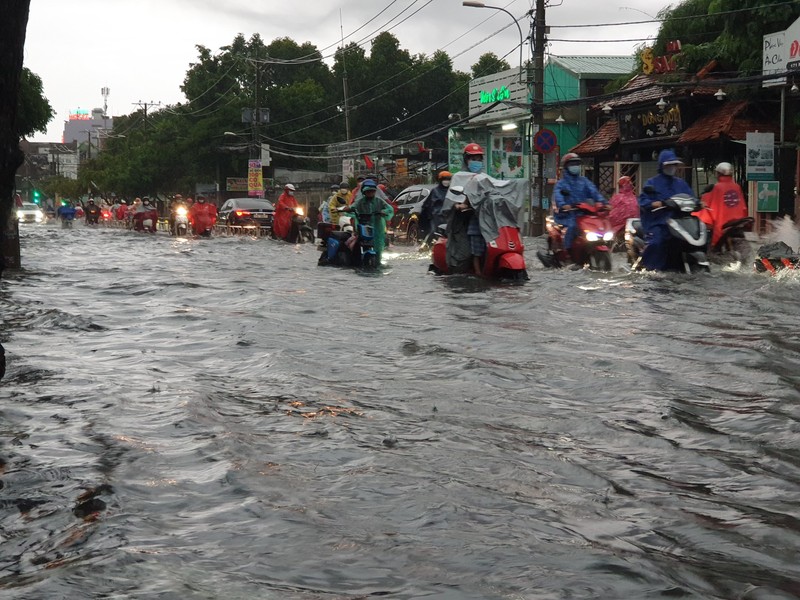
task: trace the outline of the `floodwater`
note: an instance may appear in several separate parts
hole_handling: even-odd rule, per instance
[[[494,286],[469,278],[442,278],[427,274],[427,258],[410,252],[388,253],[389,268],[377,276],[316,266],[315,248],[244,238],[181,240],[108,229],[63,230],[49,224],[22,228],[24,272],[10,275],[0,289],[0,338],[8,350],[9,370],[0,388],[0,595],[5,600],[108,598],[208,599],[481,599],[800,598],[800,335],[798,329],[800,278],[772,278],[743,269],[717,269],[709,276],[543,271],[528,252],[531,280],[519,287]]]

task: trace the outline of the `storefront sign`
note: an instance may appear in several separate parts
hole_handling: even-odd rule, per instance
[[[762,70],[764,75],[783,72],[785,70],[786,58],[785,31],[763,35],[762,56]],[[785,78],[766,80],[762,82],[762,87],[768,87],[784,85],[787,79]]]
[[[768,133],[746,132],[746,176],[747,180],[756,180],[760,181],[773,179],[775,171],[775,160],[774,133]]]
[[[785,66],[787,70],[800,70],[800,19],[796,19],[785,31],[784,45],[784,52]]]
[[[396,172],[396,176],[404,177],[408,175],[408,158],[400,158],[395,160]]]
[[[775,181],[757,181],[756,186],[757,212],[779,212],[779,182]]]
[[[230,192],[244,192],[248,191],[248,178],[242,177],[227,177],[226,180],[226,190]]]
[[[496,102],[510,99],[511,95],[510,90],[505,86],[500,86],[502,87],[492,89],[491,91],[480,91],[480,104],[490,104]]]
[[[262,197],[263,193],[263,173],[261,159],[251,159],[248,163],[248,196]]]
[[[82,120],[80,121],[87,120],[91,120],[91,118],[88,109],[78,109],[69,113],[69,120],[71,121]]]
[[[675,137],[681,134],[683,130],[680,108],[677,104],[672,106],[667,110],[661,111],[657,109],[641,109],[624,112],[618,115],[621,142],[628,142]]]
[[[678,40],[667,42],[666,54],[662,56],[654,56],[652,48],[646,48],[641,52],[642,66],[642,70],[644,74],[649,75],[654,73],[662,74],[676,71],[676,56],[681,53],[681,42]]]
[[[344,180],[351,178],[355,176],[355,159],[342,159],[342,170]]]

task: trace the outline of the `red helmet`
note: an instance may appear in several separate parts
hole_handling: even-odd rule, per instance
[[[567,153],[562,157],[561,164],[563,168],[567,163],[581,160],[579,155],[575,153]]]
[[[621,176],[618,181],[618,185],[621,189],[622,186],[627,185],[632,186],[632,181],[630,177],[628,176]]]
[[[463,153],[465,155],[485,155],[485,151],[479,144],[475,143],[470,143],[465,146]]]

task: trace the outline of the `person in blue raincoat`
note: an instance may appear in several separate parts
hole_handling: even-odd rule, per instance
[[[556,208],[554,215],[555,222],[567,228],[564,238],[564,250],[570,251],[577,232],[577,221],[578,211],[573,210],[577,204],[593,201],[597,204],[606,204],[607,200],[603,197],[591,181],[580,174],[581,166],[581,159],[576,153],[567,153],[562,159],[562,176],[556,184],[554,190],[554,200]]]
[[[692,190],[685,180],[678,176],[678,168],[683,164],[673,150],[663,150],[658,156],[659,174],[647,180],[639,199],[641,224],[644,230],[646,246],[642,258],[642,262],[645,268],[650,270],[663,271],[668,270],[668,246],[670,235],[666,222],[670,216],[669,210],[655,210],[664,206],[662,202],[677,194],[684,194],[693,195]]]

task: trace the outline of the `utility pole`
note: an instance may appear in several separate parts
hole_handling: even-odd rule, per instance
[[[343,84],[344,104],[344,108],[346,132],[346,140],[349,141],[351,137],[349,114],[348,86],[344,42],[342,16],[342,12],[340,8],[340,28],[342,39],[341,45],[342,51],[341,56],[343,71]]]
[[[149,107],[160,107],[162,103],[144,102],[140,101],[133,104],[138,106],[143,109],[144,113],[144,129],[147,129],[147,113]]]
[[[531,111],[531,152],[533,152],[533,136],[544,127],[544,74],[545,30],[545,0],[537,0],[532,33],[533,43],[533,91]],[[538,208],[534,210],[532,202],[530,216],[529,235],[541,235],[545,229],[546,210],[542,207],[544,195],[544,156],[538,152],[538,161],[533,198],[538,198]],[[536,213],[539,218],[533,218]]]
[[[253,159],[260,158],[259,125],[261,116],[260,112],[259,101],[260,73],[259,55],[258,48],[256,48],[256,60],[254,61],[255,73],[254,102],[254,107],[252,123],[252,142],[250,156]]]

